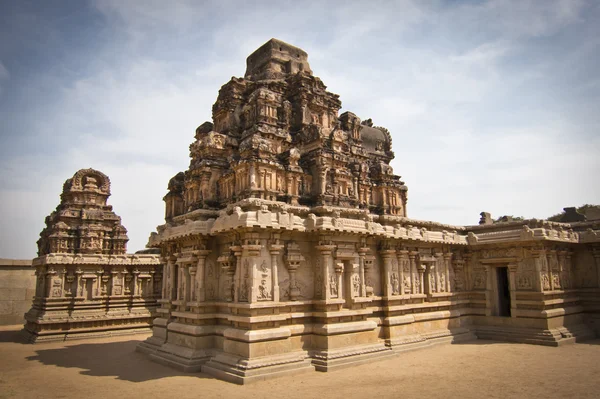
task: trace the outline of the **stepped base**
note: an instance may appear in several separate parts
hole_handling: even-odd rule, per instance
[[[131,327],[120,329],[113,329],[115,328],[106,329],[88,330],[90,329],[80,330],[75,329],[64,331],[47,331],[33,332],[25,328],[21,331],[27,342],[30,343],[50,342],[74,340],[114,337],[141,334],[150,334],[153,330],[148,326],[143,326],[141,327]]]
[[[551,346],[558,346],[571,343],[584,341],[583,340],[595,338],[595,332],[584,324],[580,324],[572,326],[563,327],[547,330],[531,329],[518,327],[500,326],[473,326],[478,339],[533,344]]]
[[[206,363],[202,368],[202,372],[219,379],[238,384],[246,384],[258,381],[286,375],[295,374],[312,371],[315,369],[305,351],[287,354],[254,359],[250,360],[226,354],[219,354]]]

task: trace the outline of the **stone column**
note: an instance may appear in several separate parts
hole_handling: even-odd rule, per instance
[[[414,294],[418,293],[417,280],[418,273],[416,263],[416,257],[418,253],[417,251],[409,251],[410,270],[411,272],[411,293]]]
[[[163,277],[162,282],[161,297],[164,299],[168,299],[168,289],[167,278],[169,271],[169,261],[163,257],[162,261],[163,265]],[[112,282],[113,280],[111,296],[112,295],[114,295],[114,280],[115,276],[114,271],[110,271],[113,275]]]
[[[253,164],[251,164],[249,168],[250,185],[250,189],[252,190],[256,189],[256,176],[255,165]]]
[[[134,288],[133,292],[133,296],[139,296],[139,283],[138,285],[140,271],[136,268],[135,268],[132,273],[133,273],[133,284]]]
[[[408,255],[409,251],[400,249],[397,252],[398,269],[400,284],[399,282],[400,288],[400,294],[402,297],[405,293],[404,278],[405,280],[404,267],[405,263],[409,262],[408,257]]]
[[[335,248],[335,245],[324,244],[316,246],[316,248],[320,253],[323,268],[322,273],[323,280],[322,283],[322,287],[324,290],[323,299],[331,299],[330,280],[330,264],[332,257],[332,253]]]
[[[548,275],[550,287],[550,291],[554,291],[556,289],[554,279],[554,274],[552,264],[553,266],[553,260],[555,252],[554,250],[548,250],[550,251],[546,251],[547,269],[548,267]]]
[[[448,252],[449,253],[444,253],[444,271],[446,279],[445,284],[446,292],[449,293],[451,292],[450,270],[450,269],[452,254],[453,253]]]
[[[206,257],[210,254],[211,250],[199,250],[196,252],[197,260],[196,282],[197,287],[195,296],[197,302],[203,302],[206,300],[205,287],[205,265]]]
[[[423,294],[424,292],[424,279],[425,267],[424,265],[420,265],[418,268],[419,280],[419,293]]]
[[[367,296],[366,292],[365,269],[365,257],[369,250],[369,248],[367,247],[363,247],[358,249],[359,257],[359,274],[361,287],[360,288],[360,295],[361,297],[365,297]]]
[[[517,306],[516,301],[517,303],[516,293],[517,289],[516,282],[516,274],[518,266],[517,263],[511,263],[508,265],[509,277],[509,287],[511,307],[511,317],[516,319]]]
[[[465,286],[465,290],[467,291],[471,291],[472,289],[472,264],[471,262],[472,258],[472,254],[470,253],[465,253],[463,257],[464,257],[465,267],[464,266]]]
[[[563,291],[564,290],[568,287],[566,287],[564,274],[566,273],[565,267],[565,263],[566,255],[567,251],[563,250],[559,251],[557,251],[558,273],[560,283],[560,287]]]
[[[261,245],[249,243],[248,239],[246,244],[242,246],[243,251],[242,258],[249,263],[247,263],[249,270],[245,270],[244,272],[248,272],[248,276],[244,275],[243,278],[245,278],[248,285],[249,292],[248,293],[248,302],[250,303],[257,302],[258,298],[258,282],[256,278],[256,259],[260,254]],[[242,289],[244,289],[244,285],[242,280]],[[242,262],[243,266],[247,266]],[[248,282],[248,278],[250,281]]]
[[[275,239],[273,243],[270,245],[271,263],[272,290],[272,297],[274,302],[280,302],[280,293],[278,273],[278,265],[277,261],[280,253],[284,246],[279,243],[279,239]]]
[[[77,284],[76,289],[76,297],[79,298],[83,298],[84,296],[84,288],[85,281],[82,277],[83,273],[82,269],[79,267],[75,270]]]
[[[575,284],[573,274],[573,267],[572,258],[573,252],[569,250],[566,253],[566,261],[565,265],[567,270],[567,274],[569,283],[567,284],[568,288],[574,288]],[[599,278],[600,276],[600,270],[597,270],[599,275]],[[598,278],[599,286],[600,287],[600,277],[599,280]]]
[[[486,301],[486,316],[492,316],[493,310],[491,306],[492,302],[493,288],[492,273],[491,271],[493,266],[485,265],[484,266],[486,274],[486,289],[485,293]]]
[[[344,266],[343,262],[337,262],[334,267],[335,275],[336,275],[337,287],[337,298],[340,299],[345,299],[346,294],[347,294],[344,289],[343,278]]]
[[[600,248],[594,248],[592,249],[595,262],[596,269],[597,275],[597,286],[600,287]]]
[[[534,259],[535,277],[535,290],[539,292],[543,292],[544,290],[543,274],[544,272],[542,269],[542,256],[544,256],[544,250],[532,250],[531,253]],[[546,276],[547,278],[547,273]]]
[[[240,301],[240,293],[242,281],[242,255],[243,251],[241,246],[237,245],[232,245],[234,246],[230,246],[230,250],[234,253],[235,270],[232,283],[233,287],[233,294],[232,301],[236,302],[236,303]]]
[[[186,302],[197,302],[197,291],[195,286],[197,270],[197,260],[193,259],[196,261],[194,263],[190,264],[186,267],[189,276],[188,279],[189,283],[186,284],[187,288],[186,297]]]
[[[173,257],[169,257],[169,284],[170,290],[168,299],[172,300],[176,300],[178,295],[178,283],[177,279],[178,273],[178,268],[176,262],[176,257],[172,256]]]
[[[436,292],[437,283],[437,274],[435,271],[435,266],[433,262],[427,262],[422,265],[422,267],[425,272],[423,276],[424,288],[423,292],[430,297],[432,293]],[[434,277],[432,285],[432,275]]]
[[[436,259],[434,271],[435,281],[435,292],[445,292],[445,283],[446,285],[445,279],[444,262],[443,253],[435,253],[435,257]],[[442,285],[442,275],[444,276],[444,281]]]
[[[391,284],[391,275],[393,266],[392,265],[392,257],[396,254],[395,250],[385,249],[380,251],[383,260],[384,272],[383,290],[383,294],[386,298],[392,296],[393,290]]]

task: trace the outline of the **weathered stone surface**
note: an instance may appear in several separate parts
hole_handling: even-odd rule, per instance
[[[306,52],[273,39],[249,56],[245,78],[234,78],[223,86],[213,107],[213,121],[201,124],[190,148],[190,168],[169,180],[165,222],[150,236],[149,245],[161,249],[164,262],[161,305],[153,327],[153,336],[138,347],[154,360],[189,371],[200,370],[238,384],[310,368],[327,371],[433,343],[449,342],[480,337],[553,345],[593,335],[599,302],[600,222],[556,223],[540,220],[508,220],[494,224],[489,214],[482,212],[480,225],[464,227],[409,219],[406,212],[407,188],[389,165],[393,157],[390,132],[349,112],[337,116],[342,103],[310,70]]]
[[[22,324],[24,320],[23,315],[31,305],[33,294],[32,292],[35,288],[35,278],[34,271],[31,260],[22,260],[0,259],[0,326],[5,325],[15,325]]]

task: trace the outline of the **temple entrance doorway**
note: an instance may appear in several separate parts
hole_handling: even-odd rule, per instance
[[[507,317],[511,317],[511,304],[509,282],[508,267],[496,267],[496,309],[497,316]]]

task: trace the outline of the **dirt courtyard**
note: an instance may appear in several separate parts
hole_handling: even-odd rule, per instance
[[[30,345],[21,343],[18,332],[2,330],[0,334],[0,398],[87,398],[91,397],[134,398],[344,398],[547,398],[599,398],[600,391],[600,339],[556,348],[539,346],[481,341],[452,345],[446,344],[404,353],[384,360],[327,373],[314,372],[263,381],[244,386],[223,382],[200,373],[188,374],[148,361],[144,355],[134,351],[136,344],[145,339],[147,335]]]

